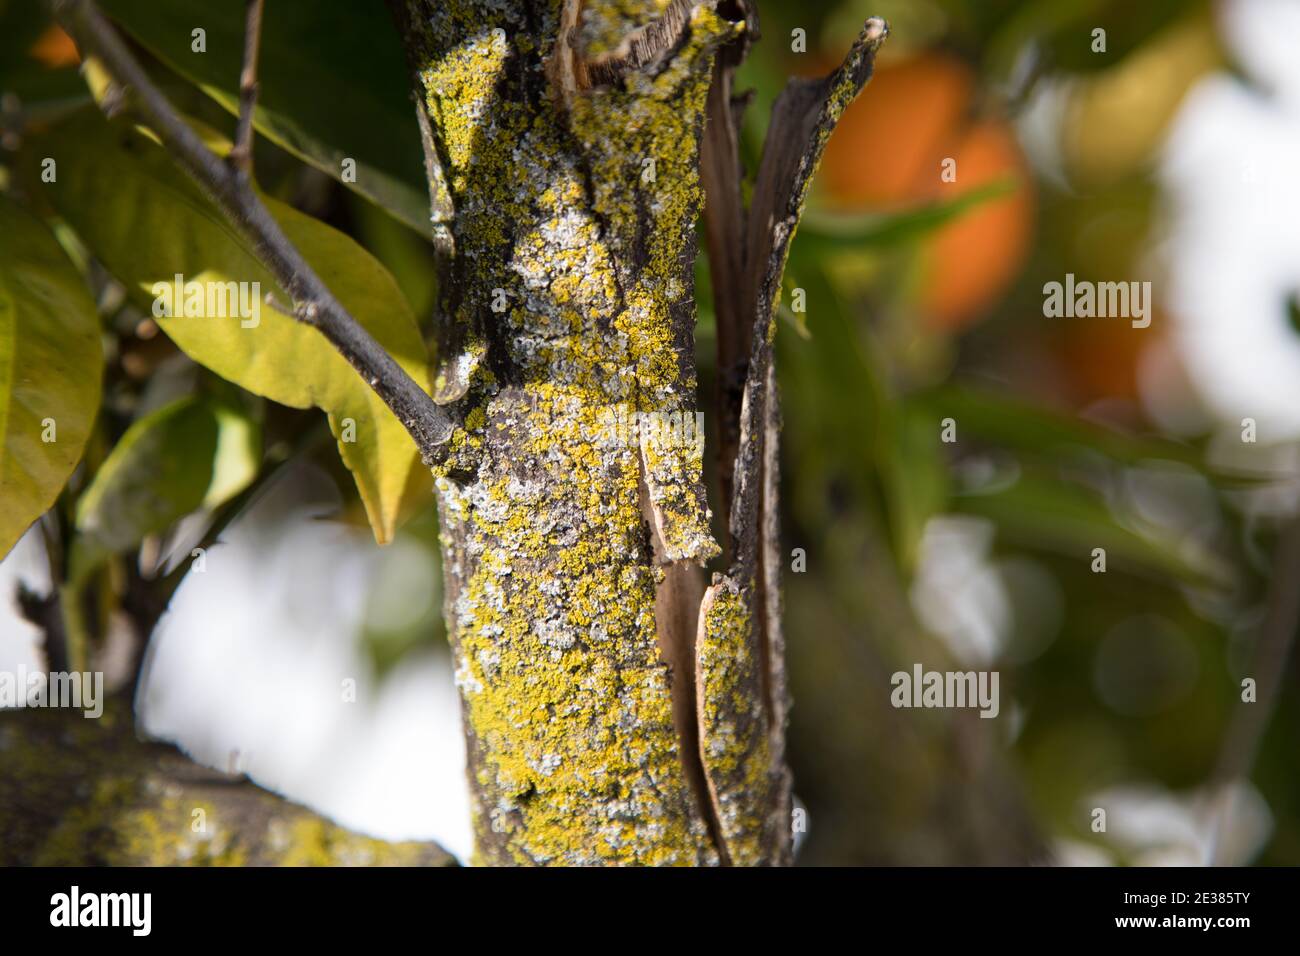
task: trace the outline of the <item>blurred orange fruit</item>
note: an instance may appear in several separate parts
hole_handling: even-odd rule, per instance
[[[846,110],[828,144],[820,170],[821,181],[835,198],[847,205],[861,206],[896,204],[913,198],[923,170],[932,170],[937,178],[944,147],[962,120],[972,92],[973,78],[966,65],[951,58],[927,53],[892,66],[880,66],[861,96]]]
[[[982,316],[1006,289],[1024,261],[1033,229],[1034,197],[1030,171],[1009,124],[1000,118],[973,118],[970,113],[976,78],[964,63],[948,55],[927,52],[896,64],[880,65],[861,97],[846,111],[828,145],[823,162],[820,182],[832,199],[845,208],[900,207],[956,197],[994,181],[1015,180],[1015,191],[979,204],[924,239],[925,282],[918,303],[927,326],[956,332]],[[943,182],[945,160],[955,160],[955,180]]]
[[[69,35],[56,25],[51,25],[36,41],[29,51],[29,55],[46,67],[55,68],[75,65],[80,62],[76,47]]]
[[[1136,401],[1140,398],[1138,374],[1142,353],[1160,338],[1159,330],[1165,326],[1165,317],[1156,309],[1152,330],[1134,331],[1128,322],[1111,318],[1091,319],[1077,319],[1064,328],[1056,347],[1068,372],[1068,386],[1073,399],[1081,405],[1103,399],[1121,399]]]
[[[1005,121],[990,119],[969,127],[951,152],[959,174],[956,183],[943,183],[930,191],[936,198],[954,196],[1011,177],[1018,183],[1012,192],[974,207],[930,236],[926,250],[927,280],[921,300],[928,318],[941,329],[958,329],[970,323],[994,304],[1016,276],[1027,254],[1034,219],[1034,202],[1028,171],[1011,128]]]

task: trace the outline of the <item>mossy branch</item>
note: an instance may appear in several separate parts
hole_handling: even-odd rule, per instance
[[[491,863],[781,864],[790,861],[789,776],[784,763],[784,702],[775,557],[777,412],[768,333],[775,287],[812,168],[838,114],[866,80],[884,23],[872,20],[845,65],[806,102],[814,129],[788,129],[798,162],[788,176],[775,151],[765,163],[771,183],[744,226],[733,129],[706,130],[706,120],[732,112],[729,90],[712,91],[719,56],[728,69],[755,23],[747,3],[695,0],[526,2],[506,7],[488,0],[403,0],[398,17],[425,104],[445,189],[457,215],[443,313],[483,347],[464,384],[468,414],[439,477],[448,619],[464,706],[479,861]],[[732,198],[722,241],[745,249],[718,274],[735,287],[738,355],[757,343],[747,371],[732,522],[732,570],[705,594],[702,565],[718,554],[703,484],[702,442],[697,442],[693,264],[702,201],[700,143],[706,135],[721,139],[705,174]]]
[[[78,711],[38,709],[0,712],[0,865],[147,866],[194,865],[380,865],[435,866],[454,865],[454,859],[434,843],[391,843],[352,832],[247,780],[198,765],[169,745],[138,740],[126,701],[110,701],[100,719],[87,719]]]

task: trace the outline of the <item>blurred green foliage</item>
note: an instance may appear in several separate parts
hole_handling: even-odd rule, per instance
[[[795,244],[784,285],[806,291],[805,337],[781,334],[779,366],[784,399],[785,541],[809,552],[807,574],[787,574],[787,628],[796,701],[791,732],[798,793],[810,805],[811,831],[805,862],[1005,862],[1029,842],[1016,824],[1029,819],[1038,839],[1087,842],[1118,863],[1134,859],[1141,848],[1090,831],[1092,798],[1116,786],[1163,788],[1183,801],[1206,831],[1211,818],[1202,801],[1221,761],[1230,723],[1242,709],[1240,679],[1250,674],[1271,572],[1248,555],[1273,549],[1278,526],[1243,513],[1229,492],[1265,486],[1268,476],[1226,473],[1207,465],[1208,434],[1167,436],[1148,418],[1131,387],[1109,394],[1095,384],[1121,380],[1133,361],[1121,333],[1094,341],[1089,325],[1065,331],[1041,318],[1042,283],[1067,272],[1108,279],[1131,274],[1152,244],[1156,193],[1146,162],[1101,185],[1063,180],[1057,170],[1034,170],[1038,209],[1030,252],[996,305],[960,335],[921,326],[916,293],[903,282],[919,244],[953,214],[971,214],[998,192],[903,208],[841,210],[823,189]],[[873,13],[891,17],[893,53],[938,50],[966,61],[978,79],[977,112],[1017,118],[1036,85],[1112,71],[1167,30],[1203,14],[1203,4],[883,2],[848,1],[823,9],[792,3],[762,3],[764,36],[745,77],[769,100],[782,72],[799,67],[786,39],[797,25],[831,48],[851,22]],[[1015,702],[988,764],[973,772],[951,756],[952,737],[970,730],[883,707],[889,674],[918,660],[962,670],[951,647],[918,624],[916,579],[927,521],[941,515],[970,515],[986,521],[994,538],[981,564],[997,575],[1010,606],[1003,639],[988,666],[1001,672],[1004,704]],[[1294,702],[1294,657],[1253,778],[1271,812],[1270,833],[1257,862],[1295,863],[1300,792],[1293,766],[1300,734]],[[1203,514],[1147,476],[1171,474],[1204,496],[1191,496],[1213,524],[1188,530]],[[982,772],[1000,759],[1021,806]],[[749,114],[753,142],[761,142],[764,110],[756,105]],[[1090,51],[1090,32],[1107,29],[1107,54]],[[1092,548],[1107,551],[1106,573],[1091,570]],[[964,784],[965,807],[955,811],[951,789]],[[956,442],[940,439],[945,419],[955,422]],[[987,829],[997,834],[991,845],[970,846]],[[1016,76],[1020,61],[1033,64],[1032,75]]]

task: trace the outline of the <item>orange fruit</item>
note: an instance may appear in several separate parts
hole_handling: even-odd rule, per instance
[[[76,65],[80,62],[76,47],[69,35],[56,25],[51,25],[36,41],[28,52],[31,57],[46,67],[53,68]]]
[[[982,316],[998,300],[1023,264],[1033,230],[1034,202],[1032,178],[1011,126],[1003,119],[971,117],[975,78],[966,64],[946,54],[923,53],[896,64],[879,65],[870,84],[845,113],[827,146],[820,175],[821,189],[836,205],[856,211],[871,209],[892,210],[958,196],[995,180],[1014,179],[1015,191],[981,203],[924,238],[925,281],[918,300],[923,322],[930,327],[956,332]],[[946,159],[956,160],[956,181],[942,181]]]
[[[821,182],[843,204],[857,207],[901,203],[913,198],[922,169],[932,168],[937,176],[944,145],[961,119],[972,92],[973,79],[967,67],[959,61],[936,55],[921,55],[894,66],[880,66],[858,99],[846,110],[826,148],[820,172]]]
[[[1143,352],[1159,340],[1166,317],[1156,310],[1150,330],[1134,330],[1127,320],[1112,318],[1076,319],[1064,328],[1055,346],[1068,370],[1068,383],[1071,396],[1079,405],[1105,399],[1139,400],[1139,370]]]
[[[1024,160],[1010,125],[994,118],[979,122],[966,130],[950,154],[956,160],[957,180],[930,190],[935,197],[955,197],[985,185],[1014,177],[1018,184],[1009,194],[982,202],[930,235],[926,247],[927,280],[920,300],[928,322],[940,328],[954,330],[965,326],[992,307],[1016,276],[1027,254],[1034,215],[1034,201]]]

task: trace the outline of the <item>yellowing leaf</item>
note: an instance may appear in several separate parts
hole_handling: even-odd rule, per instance
[[[165,332],[194,360],[249,391],[292,407],[325,409],[343,459],[352,472],[377,540],[387,542],[394,532],[413,468],[423,471],[413,439],[368,385],[319,333],[265,302],[268,292],[282,305],[290,300],[225,218],[155,142],[122,122],[108,123],[89,111],[61,124],[30,151],[57,160],[57,181],[47,187],[50,200],[87,245],[124,284],[138,303],[153,311]],[[268,209],[335,296],[421,386],[428,388],[427,353],[409,305],[385,268],[345,234],[269,198]]]
[[[93,301],[80,276],[45,225],[0,194],[0,557],[10,550],[30,524],[53,504],[82,454],[99,405],[103,358],[98,319]]]

